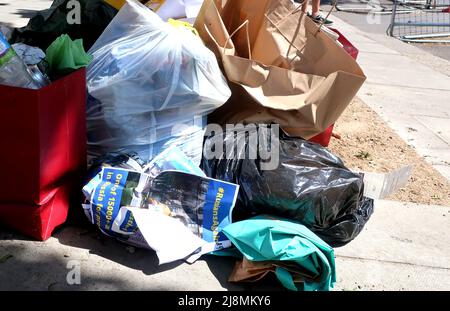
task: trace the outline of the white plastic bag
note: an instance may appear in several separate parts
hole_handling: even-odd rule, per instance
[[[188,18],[193,18],[197,17],[203,2],[203,0],[166,0],[164,3],[156,12],[162,19],[166,21],[170,18],[178,19],[187,17]]]
[[[188,30],[178,29],[164,22],[148,8],[133,0],[128,0],[88,53],[95,57],[88,69],[87,78],[88,91],[92,97],[88,104],[87,115],[89,155],[96,156],[110,152],[118,151],[137,152],[142,159],[147,161],[160,152],[160,148],[175,140],[179,143],[184,143],[191,139],[198,140],[198,150],[184,151],[196,159],[200,158],[202,150],[203,131],[205,126],[203,117],[226,102],[231,94],[213,53],[203,45],[201,39]],[[178,127],[185,130],[177,132]],[[202,121],[200,127],[198,120]]]

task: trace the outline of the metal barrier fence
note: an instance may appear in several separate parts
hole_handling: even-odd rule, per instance
[[[354,13],[369,14],[367,13],[375,14],[388,15],[392,13],[394,5],[394,0],[347,0],[343,3],[339,3],[335,8],[339,11]],[[408,4],[414,1],[406,1],[402,4],[402,8],[398,8],[396,12],[408,12],[416,9]]]
[[[399,14],[404,3],[403,0],[395,0],[392,11],[391,23],[388,29],[388,34],[398,38],[403,41],[421,43],[450,43],[450,0],[427,0],[409,1],[409,4],[415,9],[409,12]]]
[[[343,0],[346,2],[337,4],[336,9],[339,11],[355,13],[381,15],[391,15],[391,19],[390,24],[387,30],[388,35],[399,38],[401,40],[409,42],[426,43],[450,43],[450,0]]]

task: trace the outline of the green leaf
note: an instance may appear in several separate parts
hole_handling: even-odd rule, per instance
[[[11,254],[4,254],[6,255],[1,255],[0,258],[0,263],[4,263],[5,262],[9,259],[13,257],[13,255]]]

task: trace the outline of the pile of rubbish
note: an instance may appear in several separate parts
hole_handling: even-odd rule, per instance
[[[66,220],[69,205],[82,206],[87,219],[104,234],[131,245],[155,250],[161,264],[181,260],[192,263],[204,255],[234,256],[237,261],[229,281],[234,282],[255,282],[272,272],[288,290],[331,290],[336,281],[333,247],[343,246],[357,237],[374,211],[374,196],[368,195],[367,175],[349,170],[340,159],[314,140],[330,130],[364,82],[365,76],[355,60],[357,51],[352,45],[353,58],[340,42],[350,43],[338,32],[316,25],[291,0],[168,0],[164,1],[108,0],[79,1],[81,12],[73,12],[67,0],[55,0],[50,9],[38,13],[25,27],[0,33],[0,90],[7,100],[0,107],[4,119],[17,120],[15,105],[25,99],[31,108],[24,113],[36,113],[28,125],[7,123],[15,129],[1,132],[18,133],[15,138],[5,139],[19,155],[16,159],[0,158],[9,168],[8,175],[31,176],[28,184],[14,181],[0,193],[0,221],[38,239],[47,239],[54,228]],[[395,176],[397,183],[377,192],[391,192],[408,173],[403,171]],[[27,143],[17,142],[21,135],[30,137]],[[49,211],[49,205],[56,203],[56,212]],[[36,150],[27,155],[30,146]]]

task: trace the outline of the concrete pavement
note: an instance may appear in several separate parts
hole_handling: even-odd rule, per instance
[[[66,227],[60,230],[46,242],[31,241],[20,235],[11,233],[4,229],[0,229],[0,258],[11,255],[9,259],[0,262],[0,290],[177,290],[283,290],[274,277],[258,283],[234,284],[227,281],[234,264],[234,259],[206,256],[192,265],[179,262],[159,267],[155,253],[151,251],[131,248],[104,236],[91,226],[85,227]],[[346,246],[335,249],[337,274],[337,285],[335,290],[450,290],[450,237],[447,232],[450,227],[450,207],[426,206],[389,201],[376,201],[375,212],[363,231],[356,239]],[[66,280],[69,269],[74,262],[80,264],[81,285],[69,285]]]
[[[447,233],[450,223],[450,208],[446,207],[422,205],[389,201],[378,201],[375,207],[375,211],[362,233],[353,241],[345,247],[334,249],[337,259],[338,289],[347,290],[357,289],[368,290],[450,290],[450,238]]]
[[[0,0],[0,23],[2,23],[12,27],[21,27],[26,25],[30,17],[32,17],[35,13],[35,11],[46,9],[50,7],[53,1],[51,0]]]

